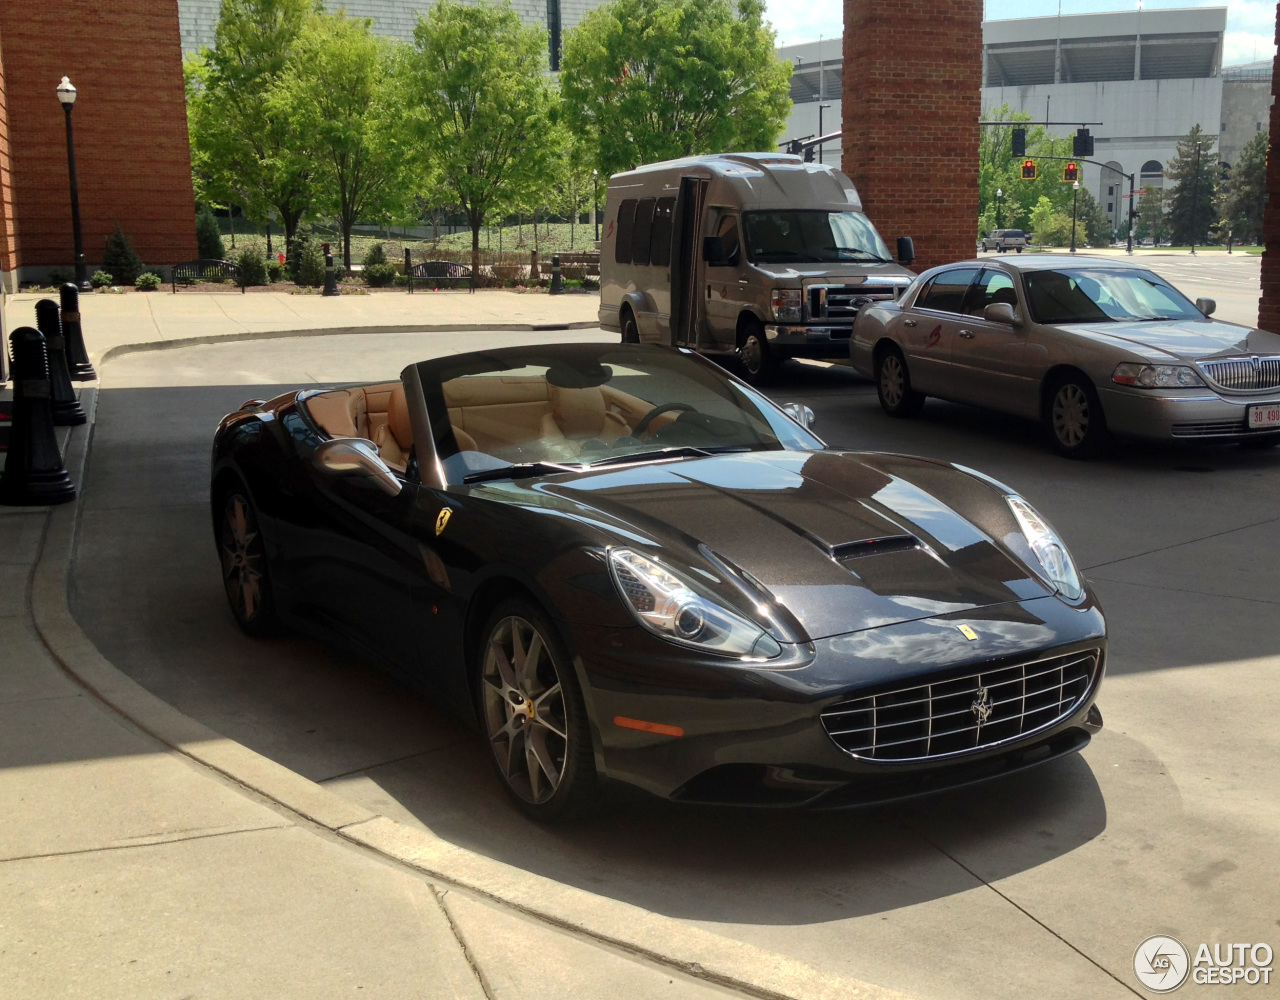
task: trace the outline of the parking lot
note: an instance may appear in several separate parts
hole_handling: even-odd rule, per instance
[[[1132,971],[1133,950],[1146,936],[1168,932],[1185,942],[1280,941],[1280,778],[1276,771],[1280,617],[1275,556],[1280,540],[1280,452],[1120,445],[1101,462],[1076,464],[1051,455],[1034,424],[932,400],[916,422],[892,421],[880,412],[872,385],[842,368],[792,363],[774,397],[814,407],[818,431],[831,445],[936,456],[980,469],[1014,486],[1054,521],[1097,588],[1109,615],[1112,644],[1100,704],[1107,726],[1084,753],[1002,781],[893,807],[824,815],[680,808],[629,795],[580,828],[537,828],[511,808],[489,770],[483,741],[396,682],[339,650],[296,637],[257,643],[239,633],[224,604],[207,505],[208,448],[217,418],[245,400],[289,387],[392,378],[411,359],[531,339],[599,339],[600,332],[341,336],[204,346],[123,357],[104,366],[73,584],[73,611],[103,654],[150,690],[199,721],[345,796],[481,854],[838,973],[926,998],[1103,997],[1141,994]],[[1192,281],[1169,276],[1191,295],[1218,281],[1199,270]]]

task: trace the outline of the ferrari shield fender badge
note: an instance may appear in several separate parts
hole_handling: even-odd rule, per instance
[[[978,633],[970,626],[966,624],[956,625],[957,630],[967,639],[973,641],[979,638]],[[439,534],[439,524],[437,532]]]
[[[444,507],[439,513],[435,522],[435,534],[438,536],[442,534],[450,520],[452,513],[452,509],[448,507]]]

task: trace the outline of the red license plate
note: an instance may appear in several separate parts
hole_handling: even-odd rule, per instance
[[[1247,420],[1248,429],[1252,430],[1273,429],[1280,428],[1280,403],[1268,403],[1248,407]]]

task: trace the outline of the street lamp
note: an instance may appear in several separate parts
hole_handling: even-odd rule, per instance
[[[74,238],[76,283],[82,291],[89,292],[93,290],[88,278],[87,265],[83,250],[83,240],[79,204],[72,120],[72,111],[78,92],[67,76],[63,76],[56,93],[65,113],[65,117],[72,216]]]
[[[598,170],[594,168],[592,172],[593,180],[593,217],[595,224],[595,241],[598,243],[600,239],[600,226],[598,196]]]
[[[823,123],[823,111],[830,108],[831,104],[822,104],[820,103],[818,107],[818,133],[819,137],[824,136]],[[824,162],[823,157],[823,145],[819,144],[817,148],[818,160],[820,164]]]
[[[1073,203],[1072,226],[1070,252],[1074,254],[1076,251],[1076,220],[1078,193],[1080,185],[1076,180],[1073,184]]]
[[[998,188],[996,194],[996,208],[997,216],[996,220],[998,229],[1002,228],[1001,213],[1001,203],[1003,195],[1002,189]]]

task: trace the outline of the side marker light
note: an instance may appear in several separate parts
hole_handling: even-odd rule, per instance
[[[622,716],[615,716],[613,720],[615,725],[623,728],[675,737],[684,737],[684,731],[681,727],[630,718]]]

